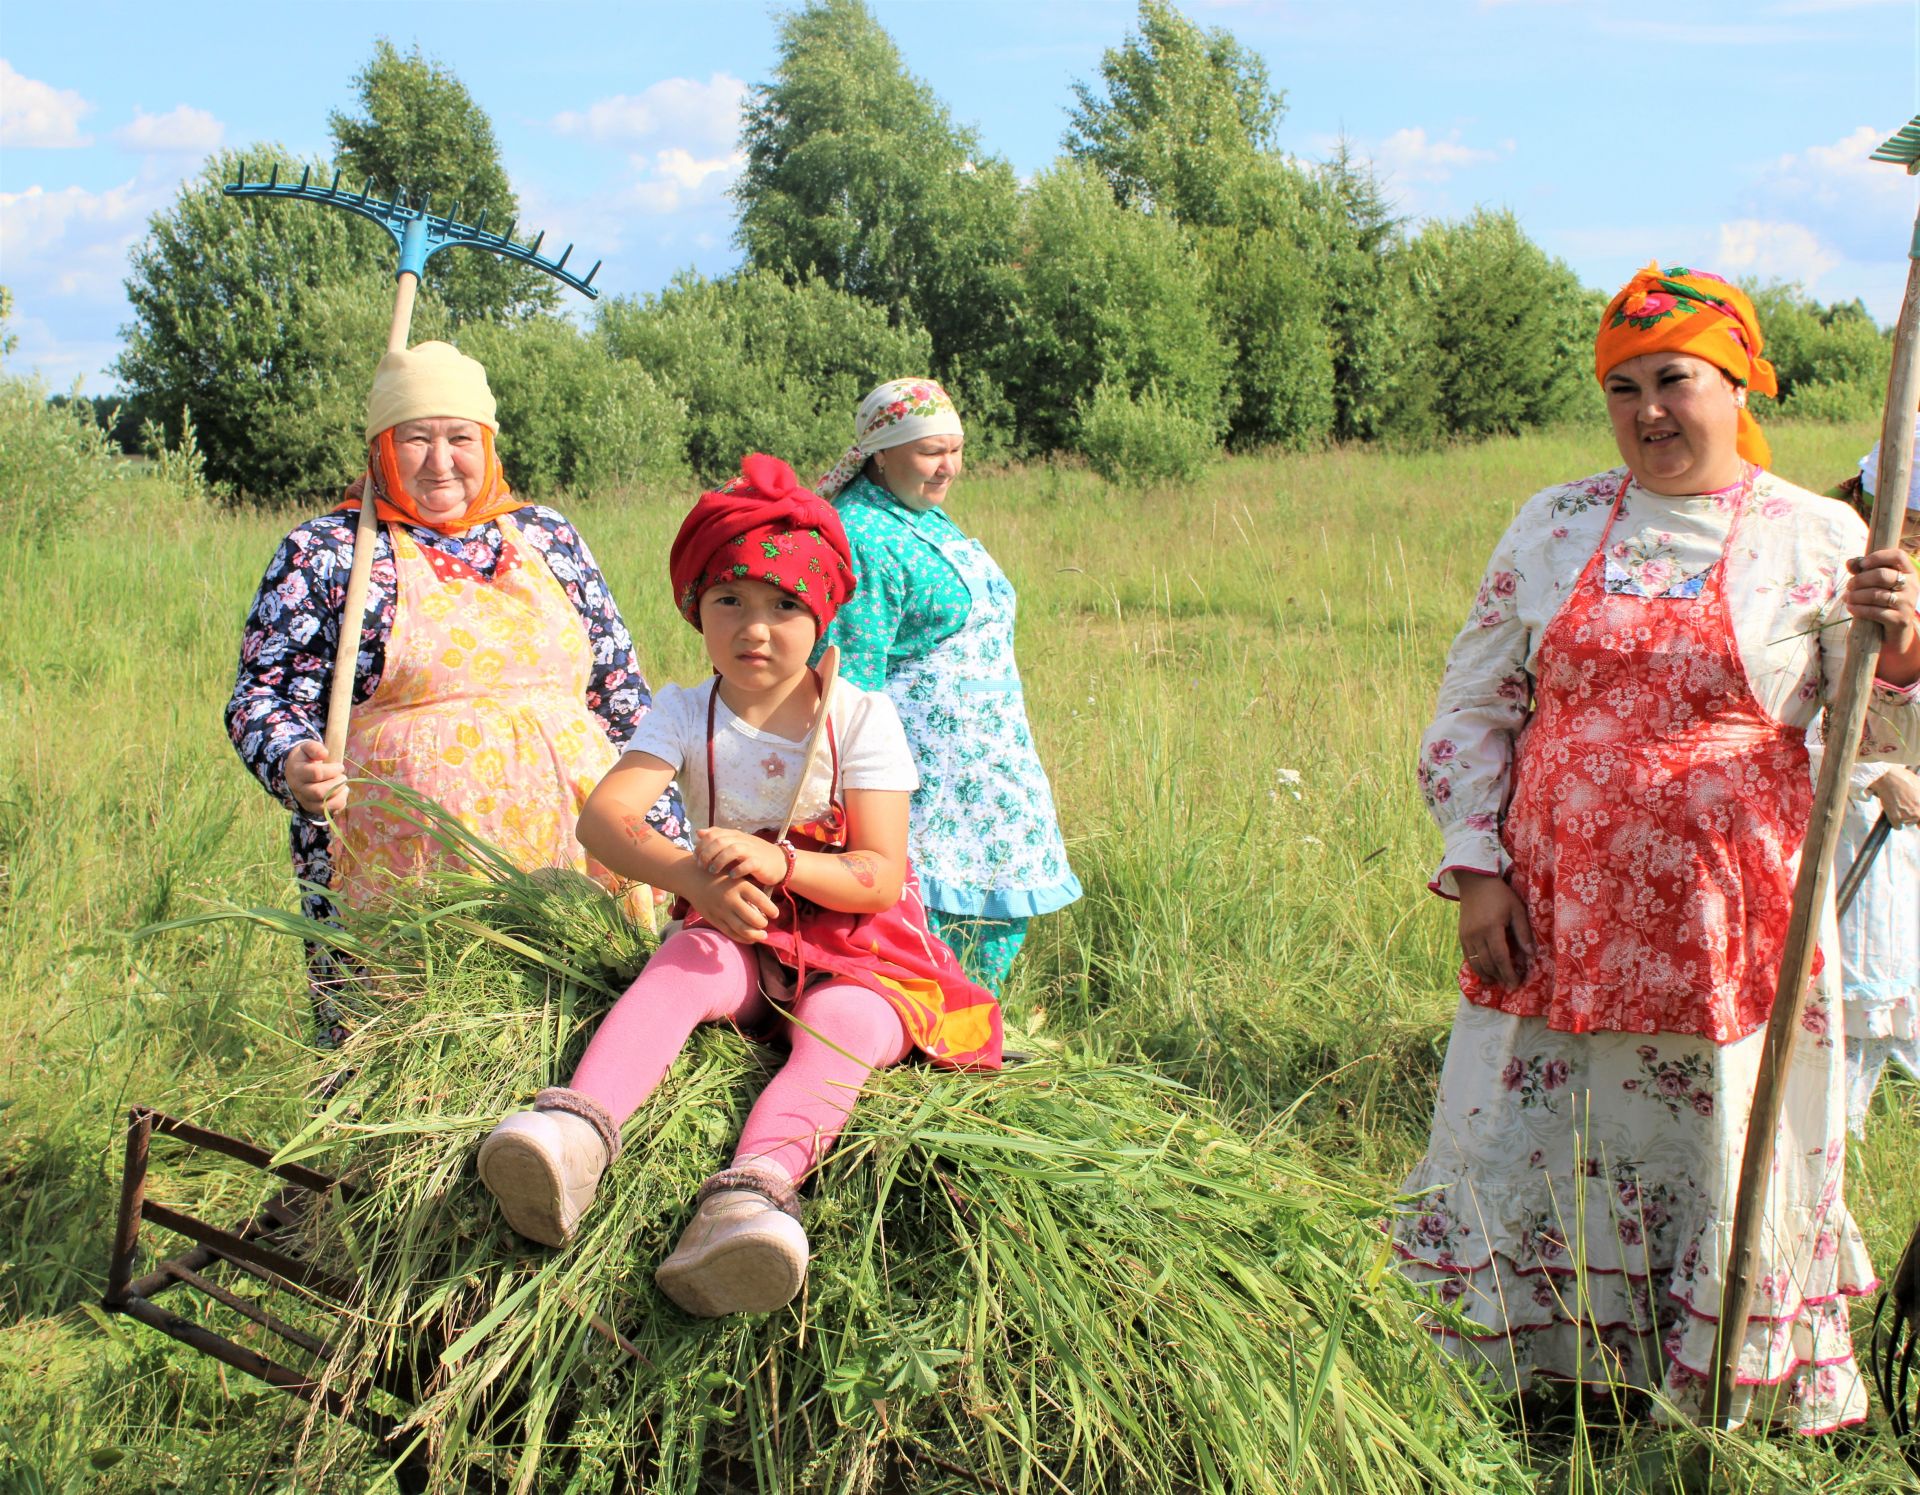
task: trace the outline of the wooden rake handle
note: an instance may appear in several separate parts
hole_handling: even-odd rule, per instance
[[[378,530],[377,505],[371,490],[363,493],[356,527],[353,559],[340,619],[336,651],[328,698],[324,744],[327,761],[344,764],[344,759],[371,566]],[[402,271],[397,278],[396,300],[387,343],[387,352],[405,351],[419,279],[412,271]]]
[[[1822,762],[1801,857],[1776,993],[1763,1041],[1741,1167],[1720,1313],[1711,1416],[1717,1426],[1730,1419],[1738,1360],[1750,1315],[1767,1186],[1772,1173],[1782,1092],[1809,982],[1820,915],[1830,888],[1837,834],[1865,720],[1883,632],[1878,623],[1853,619],[1838,690],[1829,714]],[[1920,406],[1920,260],[1912,260],[1902,307],[1895,329],[1869,549],[1889,549],[1898,543],[1912,464],[1916,411]],[[1916,222],[1916,245],[1920,245],[1920,221]]]

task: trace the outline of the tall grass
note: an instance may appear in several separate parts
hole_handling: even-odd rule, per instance
[[[1094,1073],[1151,1071],[1217,1104],[1242,1147],[1286,1146],[1384,1197],[1422,1146],[1454,991],[1448,911],[1423,891],[1435,847],[1408,769],[1444,654],[1495,535],[1524,496],[1548,482],[1609,464],[1604,435],[1574,432],[1409,456],[1347,451],[1227,462],[1202,489],[1121,494],[1071,466],[968,478],[954,513],[989,544],[1017,582],[1029,705],[1089,897],[1038,926],[1007,998],[1011,1019]],[[283,1404],[140,1330],[101,1326],[77,1308],[101,1287],[121,1110],[135,1098],[276,1141],[297,1135],[309,1114],[278,1079],[306,1062],[301,985],[286,941],[204,928],[133,946],[123,932],[219,901],[289,904],[282,819],[235,764],[218,726],[239,619],[284,517],[180,513],[134,482],[116,519],[0,554],[0,923],[7,957],[0,975],[0,1304],[0,1486],[33,1473],[48,1489],[215,1490],[284,1487],[299,1432]],[[1883,1443],[1725,1439],[1583,1423],[1512,1431],[1542,1490],[1883,1490],[1901,1477]],[[652,679],[698,679],[697,640],[673,614],[661,573],[678,508],[607,499],[574,509],[625,608]],[[1848,1174],[1849,1198],[1885,1268],[1920,1215],[1920,1094],[1898,1083],[1883,1093]],[[1817,488],[1844,474],[1874,434],[1860,427],[1775,429],[1782,472]],[[162,1196],[242,1212],[222,1174],[163,1178]],[[853,1138],[843,1187],[868,1188],[875,1155]],[[1427,1372],[1409,1361],[1404,1394],[1416,1396]]]

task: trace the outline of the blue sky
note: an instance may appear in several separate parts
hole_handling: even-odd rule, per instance
[[[1885,321],[1898,307],[1916,195],[1898,168],[1867,165],[1866,152],[1920,109],[1920,0],[1766,0],[1649,10],[1580,0],[1189,0],[1183,9],[1261,52],[1288,100],[1282,147],[1316,160],[1343,134],[1379,167],[1401,212],[1415,219],[1510,206],[1535,239],[1595,285],[1612,288],[1650,257],[1698,263],[1744,279],[1796,279],[1824,301],[1859,296]],[[0,32],[0,280],[15,292],[16,367],[104,393],[127,309],[122,288],[128,250],[212,148],[272,140],[304,153],[325,152],[329,110],[352,107],[351,80],[381,34],[449,64],[492,117],[528,223],[606,263],[598,283],[621,295],[654,291],[682,266],[719,274],[736,263],[729,201],[741,91],[770,75],[779,6],[728,0],[665,4],[471,0],[241,4],[196,0],[58,7],[10,0]],[[1135,24],[1131,0],[878,0],[873,6],[914,71],[1024,175],[1057,155],[1072,89]]]

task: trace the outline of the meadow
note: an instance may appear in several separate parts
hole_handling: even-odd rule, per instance
[[[1031,712],[1087,898],[1038,927],[1006,999],[1019,1027],[1099,1060],[1144,1064],[1212,1098],[1247,1136],[1285,1130],[1329,1166],[1389,1197],[1422,1146],[1456,987],[1450,910],[1424,890],[1437,842],[1413,787],[1412,760],[1445,655],[1494,537],[1526,494],[1613,461],[1603,429],[1571,429],[1413,454],[1354,449],[1229,460],[1196,488],[1122,492],[1070,464],[969,476],[952,505],[1008,569],[1021,595],[1020,650]],[[0,1490],[149,1492],[305,1489],[283,1401],[135,1325],[99,1315],[125,1108],[140,1101],[273,1142],[299,1129],[305,1102],[266,1080],[298,1065],[308,1026],[294,947],[230,925],[134,941],[131,931],[223,903],[291,905],[282,817],[235,761],[221,725],[239,625],[261,567],[293,515],[190,508],[150,478],[111,485],[87,518],[0,541],[0,1055]],[[1541,1491],[1887,1491],[1904,1469],[1880,1434],[1805,1441],[1612,1428],[1581,1419],[1511,1432]],[[697,640],[669,606],[663,559],[684,495],[607,495],[571,506],[623,605],[651,679],[703,676]],[[1850,1161],[1849,1198],[1884,1272],[1920,1216],[1920,1089],[1888,1084]],[[1782,426],[1774,431],[1777,470],[1818,490],[1844,476],[1875,434],[1863,426]]]

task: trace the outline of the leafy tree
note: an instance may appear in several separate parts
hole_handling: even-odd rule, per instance
[[[471,223],[485,213],[490,229],[505,230],[518,215],[518,201],[502,164],[490,119],[452,72],[415,50],[403,55],[382,37],[368,63],[353,81],[362,113],[331,112],[328,120],[336,146],[336,165],[356,186],[370,176],[384,194],[398,188],[430,193],[435,211],[454,212]],[[430,260],[423,283],[434,290],[456,322],[478,317],[522,315],[554,306],[559,292],[553,281],[539,272],[481,252],[453,250]]]
[[[918,323],[931,333],[938,370],[981,355],[1007,336],[1008,270],[1018,186],[1008,163],[983,151],[973,130],[958,128],[930,88],[905,70],[898,49],[861,0],[815,0],[781,20],[779,55],[772,82],[755,87],[745,113],[742,137],[747,163],[733,191],[740,210],[737,238],[751,268],[771,270],[796,283],[815,275],[827,285],[881,305],[895,327]]]
[[[563,492],[583,493],[636,484],[652,487],[686,484],[686,411],[639,362],[615,358],[605,342],[556,317],[538,317],[511,323],[472,323],[458,330],[455,339],[462,350],[485,365],[498,402],[500,458],[512,485],[530,497],[548,501]]]
[[[1442,430],[1473,437],[1513,432],[1578,414],[1592,386],[1592,340],[1603,300],[1583,287],[1570,269],[1529,241],[1511,212],[1480,210],[1464,221],[1428,223],[1406,251],[1405,266],[1415,319],[1411,341],[1414,371]]]
[[[1272,147],[1274,133],[1285,112],[1284,94],[1272,88],[1265,62],[1223,29],[1202,30],[1167,0],[1141,0],[1137,34],[1102,56],[1100,91],[1084,82],[1074,84],[1076,101],[1064,143],[1069,153],[1100,171],[1120,204],[1145,210],[1170,212],[1191,223],[1217,225],[1231,220],[1236,176]]]
[[[355,411],[384,343],[391,306],[392,251],[381,229],[345,214],[305,206],[226,198],[220,187],[235,176],[237,152],[216,155],[149,224],[148,234],[131,254],[127,293],[134,311],[115,370],[139,414],[164,426],[170,441],[180,438],[183,409],[197,428],[210,479],[256,498],[308,498],[332,488],[354,467],[359,421]],[[276,147],[256,147],[246,158],[254,173],[278,163],[283,178],[298,175],[303,164]],[[436,297],[426,294],[416,310],[415,339],[430,335],[442,316]]]
[[[1041,449],[1071,446],[1078,433],[1079,411],[1104,383],[1112,396],[1141,396],[1153,388],[1166,408],[1204,423],[1216,442],[1226,427],[1223,396],[1230,356],[1215,329],[1209,302],[1209,271],[1187,231],[1170,218],[1132,211],[1116,202],[1103,179],[1089,167],[1065,160],[1039,177],[1022,204],[1018,305],[1020,336],[1002,351],[999,373],[1024,418],[1023,439]]]
[[[914,325],[891,325],[884,309],[810,276],[790,285],[774,272],[761,269],[714,281],[685,272],[658,296],[614,300],[602,313],[598,332],[612,352],[646,370],[687,408],[687,456],[697,476],[710,482],[733,476],[744,454],[761,450],[788,460],[807,481],[838,459],[851,440],[854,413],[865,394],[877,383],[927,370],[932,361],[932,340]]]
[[[1323,318],[1327,327],[1333,360],[1334,435],[1343,440],[1364,440],[1394,433],[1408,404],[1403,374],[1407,366],[1404,333],[1408,315],[1406,278],[1396,272],[1395,261],[1402,248],[1401,224],[1371,167],[1354,156],[1344,137],[1316,175],[1331,241],[1316,261],[1324,282]]]
[[[1751,292],[1765,338],[1764,354],[1775,366],[1781,403],[1789,413],[1838,412],[1849,418],[1878,412],[1884,400],[1891,356],[1890,335],[1879,327],[1859,300],[1823,306],[1794,284],[1763,286]]]

